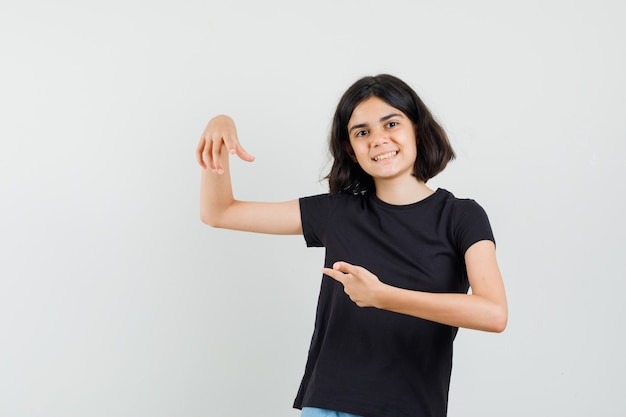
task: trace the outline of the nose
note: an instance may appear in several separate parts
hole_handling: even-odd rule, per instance
[[[388,143],[389,138],[388,137],[387,132],[383,129],[379,128],[372,130],[372,131],[370,135],[371,143],[371,145],[375,147]]]

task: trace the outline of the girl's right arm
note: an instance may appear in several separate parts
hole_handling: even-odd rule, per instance
[[[273,234],[302,234],[302,229],[299,204],[298,200],[276,203],[251,202],[235,200],[233,195],[229,167],[229,154],[236,155],[244,161],[252,162],[255,158],[246,152],[239,143],[234,122],[229,116],[219,115],[210,120],[201,137],[196,152],[197,159],[202,168],[200,203],[200,215],[203,222],[214,227],[253,232]]]

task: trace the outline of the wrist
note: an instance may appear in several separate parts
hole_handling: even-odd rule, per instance
[[[379,287],[375,290],[374,299],[374,307],[384,310],[389,310],[390,304],[389,300],[392,296],[394,288],[390,285],[380,282]]]

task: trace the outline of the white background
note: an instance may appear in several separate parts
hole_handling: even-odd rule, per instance
[[[626,95],[625,8],[623,1],[384,1],[328,0],[303,3],[292,1],[2,1],[0,15],[0,416],[27,416],[298,416],[291,406],[303,371],[312,325],[324,251],[305,248],[303,238],[254,235],[213,229],[201,224],[198,214],[199,169],[193,155],[200,134],[211,115],[228,112],[236,119],[243,146],[258,159],[252,164],[232,161],[236,196],[243,199],[282,200],[324,192],[327,166],[326,139],[334,107],[344,90],[359,77],[389,71],[413,86],[447,130],[459,157],[430,184],[476,200],[489,212],[510,302],[509,328],[497,335],[461,330],[457,339],[449,409],[449,416],[614,416],[626,414],[623,380],[626,373],[623,294],[626,289],[624,176]]]

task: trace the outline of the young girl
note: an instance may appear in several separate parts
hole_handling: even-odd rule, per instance
[[[197,149],[197,160],[203,168],[201,186],[201,219],[213,227],[273,234],[303,234],[307,246],[325,246],[326,254],[315,325],[304,375],[294,405],[302,410],[302,417],[319,416],[405,417],[446,416],[452,358],[452,345],[459,327],[498,332],[504,331],[507,320],[507,305],[504,287],[496,260],[494,239],[486,213],[474,200],[456,198],[444,189],[431,189],[425,183],[444,169],[454,155],[445,133],[416,93],[400,79],[387,75],[361,78],[345,92],[337,107],[330,136],[330,148],[334,161],[328,177],[330,193],[279,203],[246,202],[233,199],[228,161],[230,153],[248,162],[255,159],[240,146],[233,120],[226,116],[217,116],[208,123]]]

